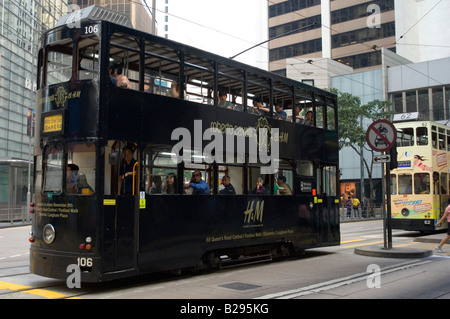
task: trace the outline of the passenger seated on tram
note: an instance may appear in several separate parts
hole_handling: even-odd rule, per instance
[[[162,181],[161,176],[157,175],[152,177],[152,185],[150,188],[149,193],[152,194],[161,194],[162,192]]]
[[[86,175],[82,174],[81,173],[78,177],[78,181],[77,185],[78,189],[78,194],[86,195],[90,195],[94,193],[94,192],[90,185],[88,184]]]
[[[173,173],[169,173],[167,176],[165,184],[162,191],[164,195],[165,194],[171,195],[177,193],[177,178],[175,174]]]
[[[110,68],[109,72],[111,81],[116,83],[117,87],[129,89],[131,88],[131,84],[129,80],[126,76],[122,74],[122,67],[115,65],[117,66],[112,65],[114,66],[110,66]]]
[[[219,93],[218,100],[218,106],[221,107],[229,109],[232,109],[233,106],[231,102],[227,101],[227,93],[223,90],[219,90],[218,95]]]
[[[257,194],[264,195],[266,194],[266,190],[264,186],[263,185],[263,181],[261,177],[258,177],[256,180],[256,186],[254,190],[253,189],[253,194]]]
[[[77,194],[78,192],[78,181],[77,183],[78,177],[79,167],[75,164],[68,164],[66,170],[66,193],[71,194]]]
[[[304,121],[304,123],[305,125],[314,126],[313,113],[312,111],[308,111],[306,114]]]
[[[253,105],[255,109],[262,111],[267,112],[271,111],[269,109],[264,107],[263,102],[260,98],[255,98],[253,101]]]
[[[200,171],[201,170],[195,170],[192,176],[190,183],[184,186],[186,188],[192,188],[192,195],[198,195],[203,194],[208,195],[210,194],[210,190],[208,184],[202,179],[202,175]]]
[[[292,195],[292,191],[290,187],[286,182],[286,177],[281,175],[279,177],[278,175],[277,181],[279,189],[279,193],[282,195]]]
[[[274,114],[274,118],[281,120],[287,121],[287,114],[282,103],[281,102],[277,102],[275,103],[275,107],[276,113]]]
[[[224,175],[222,179],[222,185],[224,185],[224,190],[223,188],[220,192],[221,195],[235,195],[236,193],[236,192],[232,184],[231,185],[231,180],[229,176],[228,175]]]

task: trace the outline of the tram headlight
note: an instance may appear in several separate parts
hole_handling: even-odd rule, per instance
[[[45,243],[50,244],[55,240],[55,231],[54,227],[50,224],[48,224],[44,227],[43,234],[43,239]]]

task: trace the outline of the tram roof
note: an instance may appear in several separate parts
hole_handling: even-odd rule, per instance
[[[57,22],[55,26],[56,27],[64,25],[74,25],[78,22],[89,20],[93,21],[98,20],[102,20],[111,22],[128,27],[133,28],[130,20],[128,16],[123,13],[118,12],[107,8],[96,5],[93,5],[70,13],[60,18]]]

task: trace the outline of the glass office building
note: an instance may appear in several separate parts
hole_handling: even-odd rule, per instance
[[[23,219],[23,214],[26,210],[26,196],[28,188],[28,164],[30,145],[33,145],[33,141],[30,137],[30,127],[31,111],[35,106],[35,91],[36,87],[35,72],[35,61],[37,41],[40,35],[47,27],[52,27],[61,16],[67,12],[67,1],[57,0],[0,0],[0,222]]]

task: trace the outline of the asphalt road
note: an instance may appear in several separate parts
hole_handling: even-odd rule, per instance
[[[382,221],[371,221],[366,222],[345,223],[341,225],[342,244],[337,247],[328,247],[310,250],[302,257],[273,262],[186,275],[158,274],[100,284],[83,284],[80,289],[69,289],[64,281],[45,278],[29,273],[28,234],[30,227],[5,228],[0,230],[0,299],[10,299],[14,298],[29,299],[79,298],[84,299],[177,299],[176,305],[170,310],[182,313],[192,311],[209,311],[208,308],[190,308],[194,303],[187,305],[186,301],[215,299],[215,313],[233,310],[223,302],[232,300],[236,311],[239,311],[240,300],[252,298],[251,307],[258,307],[275,299],[416,299],[450,299],[450,246],[444,246],[444,253],[424,258],[384,258],[358,255],[354,253],[356,248],[383,244]],[[422,236],[418,233],[393,230],[393,247],[407,247],[413,249],[434,249],[436,242],[445,235]],[[245,306],[243,311],[250,311]]]

